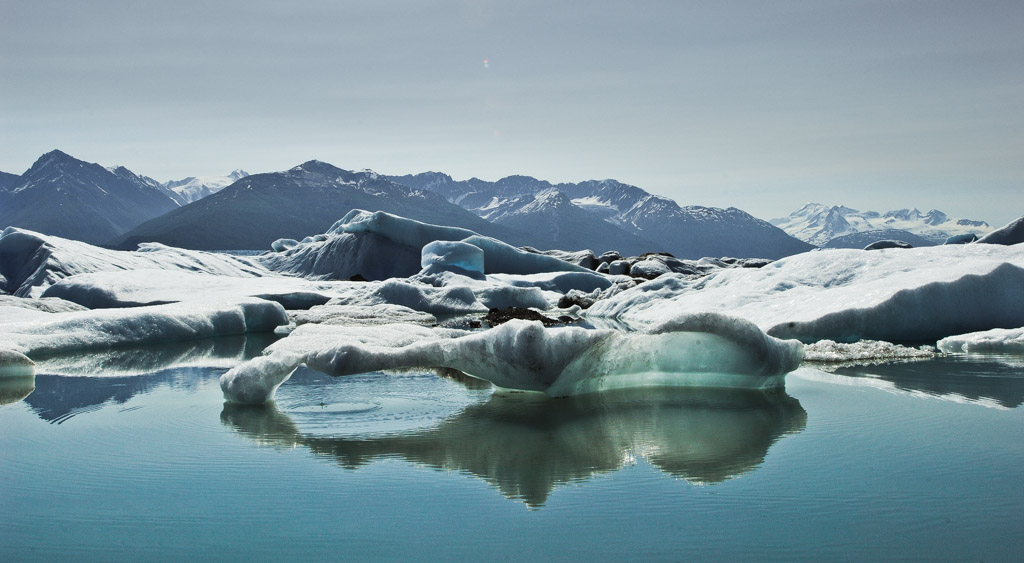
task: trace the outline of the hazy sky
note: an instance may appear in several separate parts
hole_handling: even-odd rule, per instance
[[[98,1],[0,0],[0,170],[21,174],[41,154],[54,148],[103,165],[121,164],[162,181],[241,168],[252,172],[277,171],[316,157],[344,168],[400,174],[438,169],[458,179],[526,174],[556,182],[613,177],[687,204],[739,207],[765,219],[784,215],[809,201],[879,210],[904,207],[932,208],[1001,225],[1024,214],[1024,3],[1020,1],[709,1],[705,2],[397,1]]]

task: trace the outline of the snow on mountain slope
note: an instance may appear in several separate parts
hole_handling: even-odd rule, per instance
[[[827,206],[816,203],[809,203],[786,217],[773,219],[769,222],[799,239],[818,246],[826,246],[833,238],[867,231],[898,230],[909,232],[939,245],[951,236],[974,233],[982,235],[991,231],[992,227],[984,221],[952,218],[937,209],[922,213],[916,209],[901,209],[881,213],[870,211],[863,212],[843,206]]]
[[[529,244],[533,241],[517,231],[489,223],[431,191],[417,189],[398,184],[372,171],[348,171],[320,161],[312,160],[286,171],[247,176],[223,190],[140,225],[112,242],[116,246],[129,249],[141,242],[156,242],[193,249],[267,249],[277,239],[300,239],[310,233],[322,233],[352,209],[380,210],[431,223],[457,226],[520,244]]]
[[[249,172],[238,169],[225,176],[208,176],[188,177],[181,180],[165,182],[163,186],[175,193],[187,204],[198,200],[213,194],[243,178],[249,176]]]
[[[547,242],[535,246],[566,249],[589,248],[598,252],[602,249],[614,249],[627,254],[654,251],[666,251],[682,258],[700,258],[706,256],[777,258],[808,250],[813,247],[790,236],[773,226],[734,208],[727,210],[694,206],[682,208],[671,199],[652,195],[640,188],[609,179],[552,185],[548,182],[527,176],[510,176],[492,183],[477,179],[456,181],[444,174],[429,172],[422,174],[390,177],[396,181],[416,188],[433,190],[455,203],[490,221],[516,228],[547,238]],[[565,243],[567,235],[581,240],[574,245]]]
[[[42,155],[20,178],[17,184],[9,188],[3,198],[5,204],[0,207],[0,227],[13,226],[92,243],[102,243],[149,219],[176,208],[178,204],[150,179],[136,175],[123,168],[109,170],[97,164],[82,161],[57,150]]]

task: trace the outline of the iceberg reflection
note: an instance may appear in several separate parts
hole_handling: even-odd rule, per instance
[[[493,394],[488,401],[468,407],[431,428],[395,434],[356,437],[312,435],[277,405],[224,404],[221,422],[258,443],[290,448],[299,444],[319,455],[334,457],[345,468],[354,469],[383,457],[396,457],[434,468],[464,472],[485,480],[510,499],[520,499],[530,506],[541,506],[556,486],[617,470],[638,456],[672,476],[699,483],[716,483],[744,474],[761,465],[770,446],[782,436],[803,430],[807,415],[797,400],[780,391],[770,392],[711,389],[646,389],[616,391],[558,399],[530,394]]]
[[[925,361],[888,363],[877,365],[837,368],[834,373],[842,376],[887,382],[897,390],[912,393],[920,393],[939,398],[1014,409],[1024,403],[1024,366],[1019,356],[991,355],[978,354],[969,356],[952,355]]]

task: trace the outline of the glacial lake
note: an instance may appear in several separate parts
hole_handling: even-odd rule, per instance
[[[278,390],[276,406],[256,407],[225,405],[216,379],[233,363],[258,352],[264,343],[235,341],[62,358],[45,364],[33,381],[0,385],[0,560],[162,560],[515,559],[864,559],[1017,560],[1024,544],[1024,358],[991,356],[821,370],[806,366],[788,376],[783,393],[643,390],[552,400],[525,394],[498,395],[489,387],[427,370],[334,378],[302,368]]]

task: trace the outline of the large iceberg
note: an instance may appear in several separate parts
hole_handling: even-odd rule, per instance
[[[681,314],[716,311],[748,319],[773,336],[812,342],[827,339],[846,343],[865,339],[898,342],[932,341],[950,335],[985,329],[1024,326],[1024,302],[1020,289],[1024,284],[1024,246],[971,245],[907,249],[817,251],[791,256],[757,269],[723,269],[697,279],[665,275],[596,303],[585,312],[591,318],[610,318],[641,327]]]
[[[32,318],[0,323],[0,347],[18,352],[29,357],[83,350],[103,349],[133,345],[167,343],[217,336],[239,335],[249,332],[268,332],[289,322],[284,307],[275,302],[257,299],[250,299],[234,303],[193,302],[120,309],[107,309],[62,313],[46,313],[30,311],[36,315]]]
[[[375,339],[372,331],[360,330],[361,339],[343,338],[311,346],[302,325],[293,334],[268,348],[268,358],[244,364],[225,373],[220,382],[227,400],[256,404],[272,399],[274,391],[301,363],[334,376],[417,367],[444,367],[458,370],[505,389],[540,392],[552,396],[567,396],[612,389],[654,386],[675,386],[768,389],[783,387],[784,375],[798,366],[803,355],[800,343],[771,338],[749,322],[712,313],[673,317],[636,333],[574,327],[546,328],[539,322],[511,321],[491,330],[451,338],[431,334],[421,327],[393,325]],[[395,330],[405,333],[419,330],[419,337],[408,342],[394,339]]]
[[[175,248],[156,243],[144,243],[134,252],[108,250],[85,243],[37,233],[8,226],[0,235],[0,279],[5,279],[3,291],[21,297],[38,297],[46,288],[62,279],[79,274],[98,272],[114,272],[130,270],[172,270],[202,273],[223,276],[246,277],[277,275],[250,258]]]
[[[460,242],[479,248],[484,256],[471,258],[464,247],[461,255],[466,261],[467,269],[476,270],[482,261],[483,273],[501,273],[524,274],[557,271],[588,271],[587,269],[546,255],[527,252],[495,239],[482,236],[466,229],[428,224],[382,212],[352,210],[336,223],[325,234],[309,237],[290,249],[258,257],[260,261],[272,270],[307,277],[326,279],[348,279],[356,275],[372,280],[411,276],[422,270],[423,248],[438,241]],[[432,253],[440,248],[434,245],[428,252]]]
[[[982,243],[1006,245],[1014,245],[1024,243],[1024,217],[1021,217],[996,230],[989,233],[977,240],[978,243]]]

